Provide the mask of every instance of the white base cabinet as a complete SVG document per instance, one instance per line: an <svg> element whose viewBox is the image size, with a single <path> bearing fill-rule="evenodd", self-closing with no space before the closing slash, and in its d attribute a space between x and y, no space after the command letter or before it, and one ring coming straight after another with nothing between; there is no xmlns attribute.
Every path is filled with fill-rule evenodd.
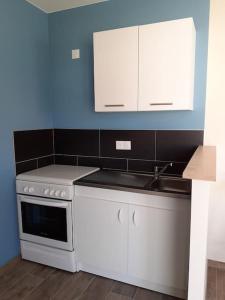
<svg viewBox="0 0 225 300"><path fill-rule="evenodd" d="M78 186L75 186L75 240L78 258L78 270L81 270L139 286L177 297L186 298L187 294L189 254L190 218L190 199L173 198L120 191Z"/></svg>
<svg viewBox="0 0 225 300"><path fill-rule="evenodd" d="M77 197L76 200L76 210L75 208L76 218L77 242L79 261L91 266L111 271L125 274L127 269L127 245L128 223L128 205L121 203L111 202L96 198L82 197Z"/></svg>
<svg viewBox="0 0 225 300"><path fill-rule="evenodd" d="M131 276L145 280L167 287L175 288L181 290L185 290L187 286L188 254L189 242L188 226L189 222L187 213L171 209L171 210L141 206L134 206L130 205L130 220L132 220L129 229L128 272Z"/></svg>

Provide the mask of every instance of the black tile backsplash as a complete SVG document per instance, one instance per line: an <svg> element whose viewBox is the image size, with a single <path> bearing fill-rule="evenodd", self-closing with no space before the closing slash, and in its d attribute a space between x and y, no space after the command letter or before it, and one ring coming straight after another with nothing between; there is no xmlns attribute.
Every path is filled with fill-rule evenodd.
<svg viewBox="0 0 225 300"><path fill-rule="evenodd" d="M101 164L101 162L100 157L87 157L81 156L83 157L78 156L78 166L82 166L95 167L102 167Z"/></svg>
<svg viewBox="0 0 225 300"><path fill-rule="evenodd" d="M55 155L55 164L64 165L77 165L77 157L75 156L71 156L59 155Z"/></svg>
<svg viewBox="0 0 225 300"><path fill-rule="evenodd" d="M78 157L78 165L81 166L97 167L107 169L114 169L127 171L127 160L125 159L110 158L94 157Z"/></svg>
<svg viewBox="0 0 225 300"><path fill-rule="evenodd" d="M102 163L102 168L107 169L113 169L126 171L127 169L127 160L125 159L106 158L103 158L101 159Z"/></svg>
<svg viewBox="0 0 225 300"><path fill-rule="evenodd" d="M188 131L164 130L160 131L150 130L92 130L70 129L57 129L53 130L18 131L14 133L15 153L17 174L37 168L46 166L50 164L76 165L83 166L99 167L105 169L114 169L126 171L150 173L154 172L155 165L162 167L169 162L173 162L173 166L166 170L165 174L176 175L181 175L191 157L198 146L203 144L203 131ZM131 141L131 151L123 150L116 150L116 141Z"/></svg>
<svg viewBox="0 0 225 300"><path fill-rule="evenodd" d="M155 131L133 130L100 130L101 156L104 157L130 158L141 159L155 160ZM131 151L116 150L116 141L131 141Z"/></svg>
<svg viewBox="0 0 225 300"><path fill-rule="evenodd" d="M14 131L14 146L15 152L16 170L16 174L18 174L49 165L54 163L54 159L53 155L54 151L53 134L53 129L45 129L41 130L16 131Z"/></svg>
<svg viewBox="0 0 225 300"><path fill-rule="evenodd" d="M69 129L55 129L54 132L54 139L55 153L58 154L76 155L91 156L99 156L99 130L89 130Z"/></svg>
<svg viewBox="0 0 225 300"><path fill-rule="evenodd" d="M171 162L152 161L140 160L128 160L128 171L148 173L154 173L155 166L162 168L167 164ZM186 163L184 163L174 162L171 168L170 166L165 170L164 174L173 175L177 175L181 176L186 166Z"/></svg>
<svg viewBox="0 0 225 300"><path fill-rule="evenodd" d="M37 166L37 159L33 159L35 160L25 161L27 162L16 163L16 173L17 175L22 173L30 171L37 168L38 164Z"/></svg>
<svg viewBox="0 0 225 300"><path fill-rule="evenodd" d="M16 162L24 161L40 157L51 155L53 154L53 130L51 129L45 129L43 130L20 131L14 131L14 136L15 158Z"/></svg>
<svg viewBox="0 0 225 300"><path fill-rule="evenodd" d="M156 159L162 161L171 161L184 162L188 162L199 145L203 145L203 131L185 131L157 131L156 136Z"/></svg>
<svg viewBox="0 0 225 300"><path fill-rule="evenodd" d="M50 156L40 158L36 161L38 161L38 168L44 167L49 165L54 164L54 156L52 155Z"/></svg>

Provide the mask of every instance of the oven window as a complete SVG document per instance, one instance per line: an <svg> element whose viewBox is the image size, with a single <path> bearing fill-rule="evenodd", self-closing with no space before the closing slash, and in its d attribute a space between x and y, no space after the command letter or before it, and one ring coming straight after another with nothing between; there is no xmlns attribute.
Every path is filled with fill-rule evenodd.
<svg viewBox="0 0 225 300"><path fill-rule="evenodd" d="M46 206L43 205L33 204L25 202L21 202L22 224L23 228L23 232L29 234L47 238L60 241L67 242L67 223L66 208L62 208Z"/></svg>

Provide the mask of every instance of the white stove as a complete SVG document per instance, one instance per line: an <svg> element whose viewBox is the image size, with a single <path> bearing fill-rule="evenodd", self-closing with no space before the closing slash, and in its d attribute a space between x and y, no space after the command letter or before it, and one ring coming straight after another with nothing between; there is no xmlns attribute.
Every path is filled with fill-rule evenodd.
<svg viewBox="0 0 225 300"><path fill-rule="evenodd" d="M74 182L79 179L99 170L96 168L71 166L55 165L51 165L46 167L38 169L18 175L16 179L16 183L19 225L22 258L51 266L72 272L76 272L76 249L74 249L74 206L73 202L74 196Z"/></svg>
<svg viewBox="0 0 225 300"><path fill-rule="evenodd" d="M21 194L25 194L38 196L43 197L54 198L68 200L72 200L74 191L73 185L75 181L94 172L98 170L98 168L75 166L53 165L45 167L31 171L18 175L16 179L16 183L17 193Z"/></svg>

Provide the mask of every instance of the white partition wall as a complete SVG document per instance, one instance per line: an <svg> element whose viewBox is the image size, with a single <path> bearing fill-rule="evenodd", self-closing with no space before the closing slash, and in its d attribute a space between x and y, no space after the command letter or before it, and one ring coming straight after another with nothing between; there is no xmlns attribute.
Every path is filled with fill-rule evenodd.
<svg viewBox="0 0 225 300"><path fill-rule="evenodd" d="M207 97L206 104L205 129L205 145L216 145L217 147L218 164L217 168L218 172L217 177L217 183L213 185L211 190L209 222L209 233L208 258L214 260L225 262L225 162L225 87L225 7L225 0L210 0L210 17L209 40L208 65Z"/></svg>
<svg viewBox="0 0 225 300"><path fill-rule="evenodd" d="M194 180L192 182L191 224L190 241L190 252L189 275L188 300L205 300L207 279L207 252L208 230L208 223L209 203L210 187L210 183L206 181Z"/></svg>

